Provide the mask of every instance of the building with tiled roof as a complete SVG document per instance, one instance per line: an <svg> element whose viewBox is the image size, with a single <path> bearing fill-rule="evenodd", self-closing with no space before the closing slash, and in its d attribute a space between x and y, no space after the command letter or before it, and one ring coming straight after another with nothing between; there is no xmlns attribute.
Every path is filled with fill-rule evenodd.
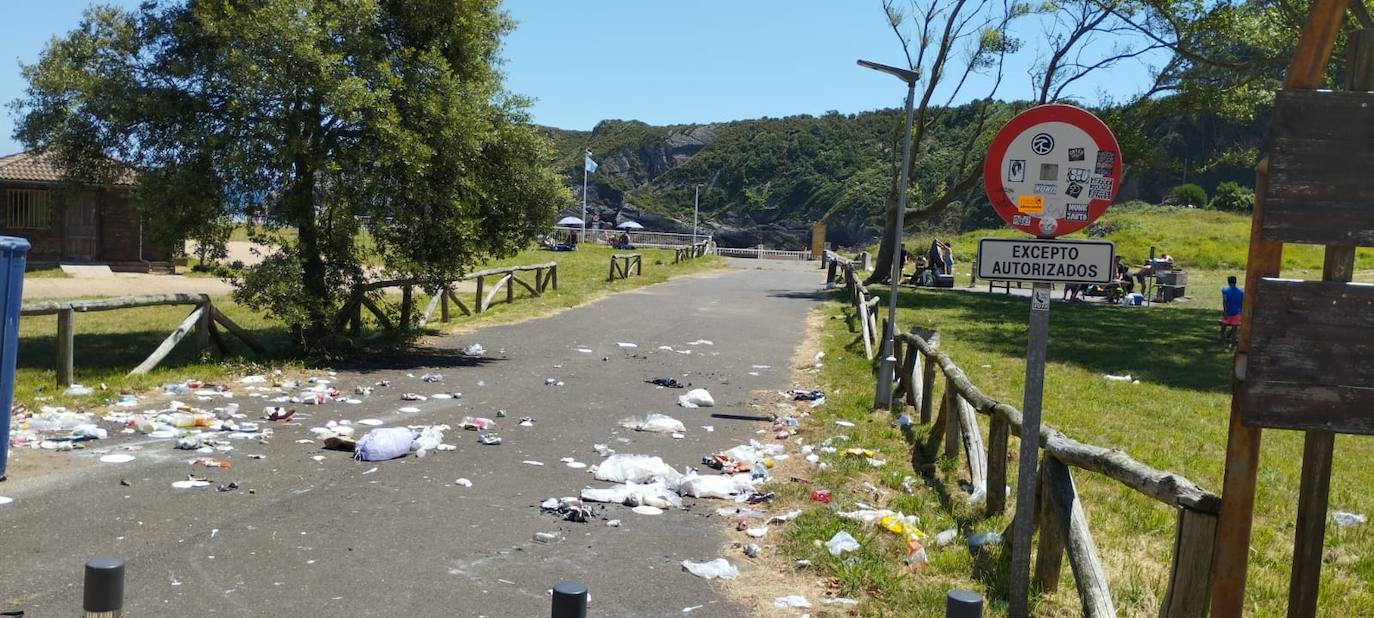
<svg viewBox="0 0 1374 618"><path fill-rule="evenodd" d="M0 235L25 237L32 245L28 258L30 264L39 265L63 262L90 263L105 263L118 270L149 270L154 262L165 262L170 252L146 242L144 222L135 208L128 203L129 191L134 179L133 171L129 169L115 184L97 187L79 187L63 182L62 170L53 157L43 152L27 151L0 157Z"/></svg>

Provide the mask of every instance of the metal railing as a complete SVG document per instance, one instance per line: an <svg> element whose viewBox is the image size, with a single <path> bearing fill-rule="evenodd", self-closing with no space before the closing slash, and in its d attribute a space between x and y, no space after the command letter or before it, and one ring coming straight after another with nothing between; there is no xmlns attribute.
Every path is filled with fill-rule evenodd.
<svg viewBox="0 0 1374 618"><path fill-rule="evenodd" d="M628 235L631 245L638 248L674 248L692 245L693 235L689 234L638 230L625 230L605 228L597 229L587 228L585 239L581 235L582 229L578 227L555 226L550 234L557 242L566 244L571 236L578 235L579 242L609 245L622 234ZM698 234L695 238L698 244L711 242L712 237L708 234Z"/></svg>
<svg viewBox="0 0 1374 618"><path fill-rule="evenodd" d="M799 251L766 249L760 248L743 248L721 247L717 246L711 251L717 255L732 257L807 261L813 259L812 253L808 250Z"/></svg>

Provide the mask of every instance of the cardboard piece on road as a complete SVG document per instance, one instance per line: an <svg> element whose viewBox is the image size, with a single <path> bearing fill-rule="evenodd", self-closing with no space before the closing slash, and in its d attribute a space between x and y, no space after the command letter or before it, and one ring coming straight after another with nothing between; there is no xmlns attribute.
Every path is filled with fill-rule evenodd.
<svg viewBox="0 0 1374 618"><path fill-rule="evenodd" d="M980 239L977 264L979 277L983 280L1079 283L1109 283L1115 279L1113 270L1114 244L1106 241L994 238Z"/></svg>

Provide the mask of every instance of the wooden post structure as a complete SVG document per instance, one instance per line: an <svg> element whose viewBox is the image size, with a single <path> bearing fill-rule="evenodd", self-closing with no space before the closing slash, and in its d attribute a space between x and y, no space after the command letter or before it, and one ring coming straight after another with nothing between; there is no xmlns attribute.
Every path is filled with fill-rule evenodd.
<svg viewBox="0 0 1374 618"><path fill-rule="evenodd" d="M1039 497L1039 518L1038 523L1039 533L1034 572L1034 581L1042 592L1052 593L1058 590L1065 550L1061 523L1053 504L1045 499L1047 491L1044 466L1042 465L1038 485Z"/></svg>
<svg viewBox="0 0 1374 618"><path fill-rule="evenodd" d="M475 309L476 313L483 313L484 309L483 297L484 287L484 276L478 276L476 279L476 293L475 297L476 303Z"/></svg>
<svg viewBox="0 0 1374 618"><path fill-rule="evenodd" d="M209 347L210 341L210 329L212 317L211 303L207 296L204 301L198 306L200 310L199 318L196 324L194 347L196 355L203 356Z"/></svg>
<svg viewBox="0 0 1374 618"><path fill-rule="evenodd" d="M448 323L450 320L449 297L452 293L448 284L446 284L437 291L440 297L440 307L441 323Z"/></svg>
<svg viewBox="0 0 1374 618"><path fill-rule="evenodd" d="M1006 503L1008 441L1010 428L1009 424L1003 416L995 412L991 416L989 433L987 459L987 483L986 516L990 517L1001 514L1005 511Z"/></svg>
<svg viewBox="0 0 1374 618"><path fill-rule="evenodd" d="M947 377L945 386L943 406L944 410L943 415L945 420L944 455L957 462L961 444L961 412L960 399L953 380Z"/></svg>
<svg viewBox="0 0 1374 618"><path fill-rule="evenodd" d="M1190 618L1207 616L1208 603L1208 577L1217 525L1217 516L1185 507L1178 510L1178 515L1169 583L1160 612L1161 618Z"/></svg>
<svg viewBox="0 0 1374 618"><path fill-rule="evenodd" d="M413 285L404 285L402 288L402 301L399 327L403 330L410 328L412 313L413 289Z"/></svg>
<svg viewBox="0 0 1374 618"><path fill-rule="evenodd" d="M1239 329L1223 487L1211 577L1211 614L1213 618L1241 618L1244 610L1244 596L1262 430L1242 423L1245 412L1243 401L1244 375L1240 374L1246 363L1255 308L1254 292L1244 298L1242 325ZM1336 39L1345 20L1349 0L1316 0L1312 7L1283 86L1293 90L1310 90L1320 87ZM1269 164L1267 156L1257 167L1257 177L1245 288L1254 291L1260 278L1277 276L1281 270L1283 242L1263 239L1264 203L1269 183ZM1295 580L1300 576L1295 565Z"/></svg>
<svg viewBox="0 0 1374 618"><path fill-rule="evenodd" d="M1067 466L1052 457L1046 457L1044 465L1044 497L1055 511L1054 522L1063 541L1082 605L1083 615L1087 618L1104 618L1116 616L1110 593L1107 587L1107 580L1094 543L1087 525L1087 521ZM1018 539L1014 542L1028 544L1030 539Z"/></svg>
<svg viewBox="0 0 1374 618"><path fill-rule="evenodd" d="M933 403L933 395L936 367L932 359L926 358L924 365L924 371L922 379L922 396L919 417L919 423L924 424L931 422ZM929 343L932 348L938 346L938 332L931 337Z"/></svg>
<svg viewBox="0 0 1374 618"><path fill-rule="evenodd" d="M60 387L68 387L74 383L74 318L75 312L72 308L68 307L57 311L57 365L56 370L57 382Z"/></svg>

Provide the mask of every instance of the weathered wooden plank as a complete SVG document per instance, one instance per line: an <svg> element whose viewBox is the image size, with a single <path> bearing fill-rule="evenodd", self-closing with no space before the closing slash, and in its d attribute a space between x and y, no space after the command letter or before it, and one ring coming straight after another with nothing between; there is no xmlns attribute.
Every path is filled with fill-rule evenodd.
<svg viewBox="0 0 1374 618"><path fill-rule="evenodd" d="M508 273L493 286L491 290L481 302L479 309L479 313L490 307L491 302L494 298L501 290L503 285L507 284L509 279L512 275Z"/></svg>
<svg viewBox="0 0 1374 618"><path fill-rule="evenodd" d="M1046 457L1044 461L1045 491L1043 497L1056 511L1054 523L1059 526L1084 613L1085 618L1114 617L1115 613L1106 577L1087 523L1086 517L1067 466L1053 457Z"/></svg>
<svg viewBox="0 0 1374 618"><path fill-rule="evenodd" d="M1034 574L1035 585L1044 593L1053 593L1058 590L1061 576L1063 559L1065 554L1064 539L1062 532L1063 525L1058 516L1058 510L1046 497L1046 486L1043 465L1038 478L1037 495L1038 515L1037 524L1039 531Z"/></svg>
<svg viewBox="0 0 1374 618"><path fill-rule="evenodd" d="M515 273L511 272L505 277L506 291L506 300L507 304L512 304L514 300L514 289Z"/></svg>
<svg viewBox="0 0 1374 618"><path fill-rule="evenodd" d="M402 298L399 325L401 329L410 329L413 310L413 284L407 284L402 286Z"/></svg>
<svg viewBox="0 0 1374 618"><path fill-rule="evenodd" d="M1184 508L1179 509L1168 586L1160 612L1160 618L1206 618L1209 599L1208 585L1210 578L1212 556L1217 525L1217 516Z"/></svg>
<svg viewBox="0 0 1374 618"><path fill-rule="evenodd" d="M1265 278L1258 281L1246 375L1243 388L1245 404L1244 423L1257 426L1367 434L1374 434L1374 286L1331 281L1315 282Z"/></svg>
<svg viewBox="0 0 1374 618"><path fill-rule="evenodd" d="M58 386L65 387L72 385L74 380L74 310L70 308L64 308L57 312L57 356L56 377Z"/></svg>
<svg viewBox="0 0 1374 618"><path fill-rule="evenodd" d="M922 395L919 416L920 423L925 424L931 422L933 399L933 394L937 364L930 356L930 352L934 351L938 345L938 333L931 337L928 347L913 346L922 351L923 360Z"/></svg>
<svg viewBox="0 0 1374 618"><path fill-rule="evenodd" d="M943 454L954 461L958 461L959 451L962 444L961 404L957 389L947 377L944 392L943 413L946 423Z"/></svg>
<svg viewBox="0 0 1374 618"><path fill-rule="evenodd" d="M485 309L485 304L483 300L485 277L481 275L475 277L476 284L475 303L475 309L478 314L483 313Z"/></svg>
<svg viewBox="0 0 1374 618"><path fill-rule="evenodd" d="M445 298L445 294L442 290L431 298L426 308L419 319L418 326L425 326L429 321L441 302ZM447 317L445 314L443 321L447 322Z"/></svg>
<svg viewBox="0 0 1374 618"><path fill-rule="evenodd" d="M557 263L550 263L549 270L549 275L551 279L552 283L552 288L557 291L558 287L557 268Z"/></svg>
<svg viewBox="0 0 1374 618"><path fill-rule="evenodd" d="M188 316L146 359L127 374L131 376L146 373L157 366L187 334L200 323L201 317L206 310L206 305L201 305L191 312Z"/></svg>
<svg viewBox="0 0 1374 618"><path fill-rule="evenodd" d="M207 308L212 305L208 301L199 307L206 310L201 311L200 316L195 328L194 349L197 356L203 356L210 345L210 326L212 318L211 312Z"/></svg>
<svg viewBox="0 0 1374 618"><path fill-rule="evenodd" d="M457 305L458 308L464 316L469 316L473 314L466 305L462 301L455 292L449 289L448 294L450 301Z"/></svg>
<svg viewBox="0 0 1374 618"><path fill-rule="evenodd" d="M906 399L906 404L918 413L923 399L922 358L922 353L913 346L905 345L906 361L903 368L903 373L907 387L905 395Z"/></svg>
<svg viewBox="0 0 1374 618"><path fill-rule="evenodd" d="M1041 425L1040 446L1065 463L1108 476L1144 494L1171 506L1187 506L1204 512L1215 513L1219 505L1219 497L1201 489L1188 479L1176 474L1157 470L1135 460L1123 452L1078 442L1047 425ZM952 380L957 391L980 413L1003 416L1011 429L1020 432L1021 414L1015 407L989 398L970 382L966 375L950 358L916 335L901 334L910 343L921 349L931 367L938 365L948 380Z"/></svg>
<svg viewBox="0 0 1374 618"><path fill-rule="evenodd" d="M382 328L388 330L392 329L392 325L389 319L383 310L379 307L367 296L363 295L359 299L362 307L367 308L375 316Z"/></svg>
<svg viewBox="0 0 1374 618"><path fill-rule="evenodd" d="M514 274L512 274L512 282L521 286L529 292L532 296L537 297L541 295L536 286L532 286L527 283Z"/></svg>
<svg viewBox="0 0 1374 618"><path fill-rule="evenodd" d="M207 300L208 296L204 294L155 294L151 295L137 295L88 300L56 301L43 301L21 305L21 315L53 315L66 307L79 312L105 311L150 306L175 305L199 305Z"/></svg>
<svg viewBox="0 0 1374 618"><path fill-rule="evenodd" d="M1303 458L1289 595L1288 618L1312 618L1316 616L1334 445L1334 433L1313 431L1305 435Z"/></svg>
<svg viewBox="0 0 1374 618"><path fill-rule="evenodd" d="M210 339L213 344L213 347L219 357L225 356L229 354L229 348L225 339L213 319L208 320L208 328Z"/></svg>
<svg viewBox="0 0 1374 618"><path fill-rule="evenodd" d="M956 395L955 399L958 407L963 445L967 460L971 483L976 491L981 490L991 493L988 484L988 470L987 453L984 446L975 411L969 403Z"/></svg>
<svg viewBox="0 0 1374 618"><path fill-rule="evenodd" d="M447 284L438 291L438 296L441 300L440 303L441 323L447 323L450 321L450 309L449 305L452 292Z"/></svg>
<svg viewBox="0 0 1374 618"><path fill-rule="evenodd" d="M987 462L987 488L986 515L990 517L1002 514L1006 507L1007 466L1009 431L1009 425L1002 415L991 415L988 441Z"/></svg>
<svg viewBox="0 0 1374 618"><path fill-rule="evenodd" d="M1273 145L1270 151L1270 180L1265 197L1266 213L1263 222L1263 236L1266 240L1323 244L1339 243L1343 244L1374 245L1374 166L1374 92L1283 90L1276 97L1273 124Z"/></svg>
<svg viewBox="0 0 1374 618"><path fill-rule="evenodd" d="M861 334L864 348L865 358L871 361L874 357L874 353L870 333L871 324L867 316L867 311L865 303L861 302L854 310L858 313L858 317L861 327ZM860 296L862 300L862 292Z"/></svg>

